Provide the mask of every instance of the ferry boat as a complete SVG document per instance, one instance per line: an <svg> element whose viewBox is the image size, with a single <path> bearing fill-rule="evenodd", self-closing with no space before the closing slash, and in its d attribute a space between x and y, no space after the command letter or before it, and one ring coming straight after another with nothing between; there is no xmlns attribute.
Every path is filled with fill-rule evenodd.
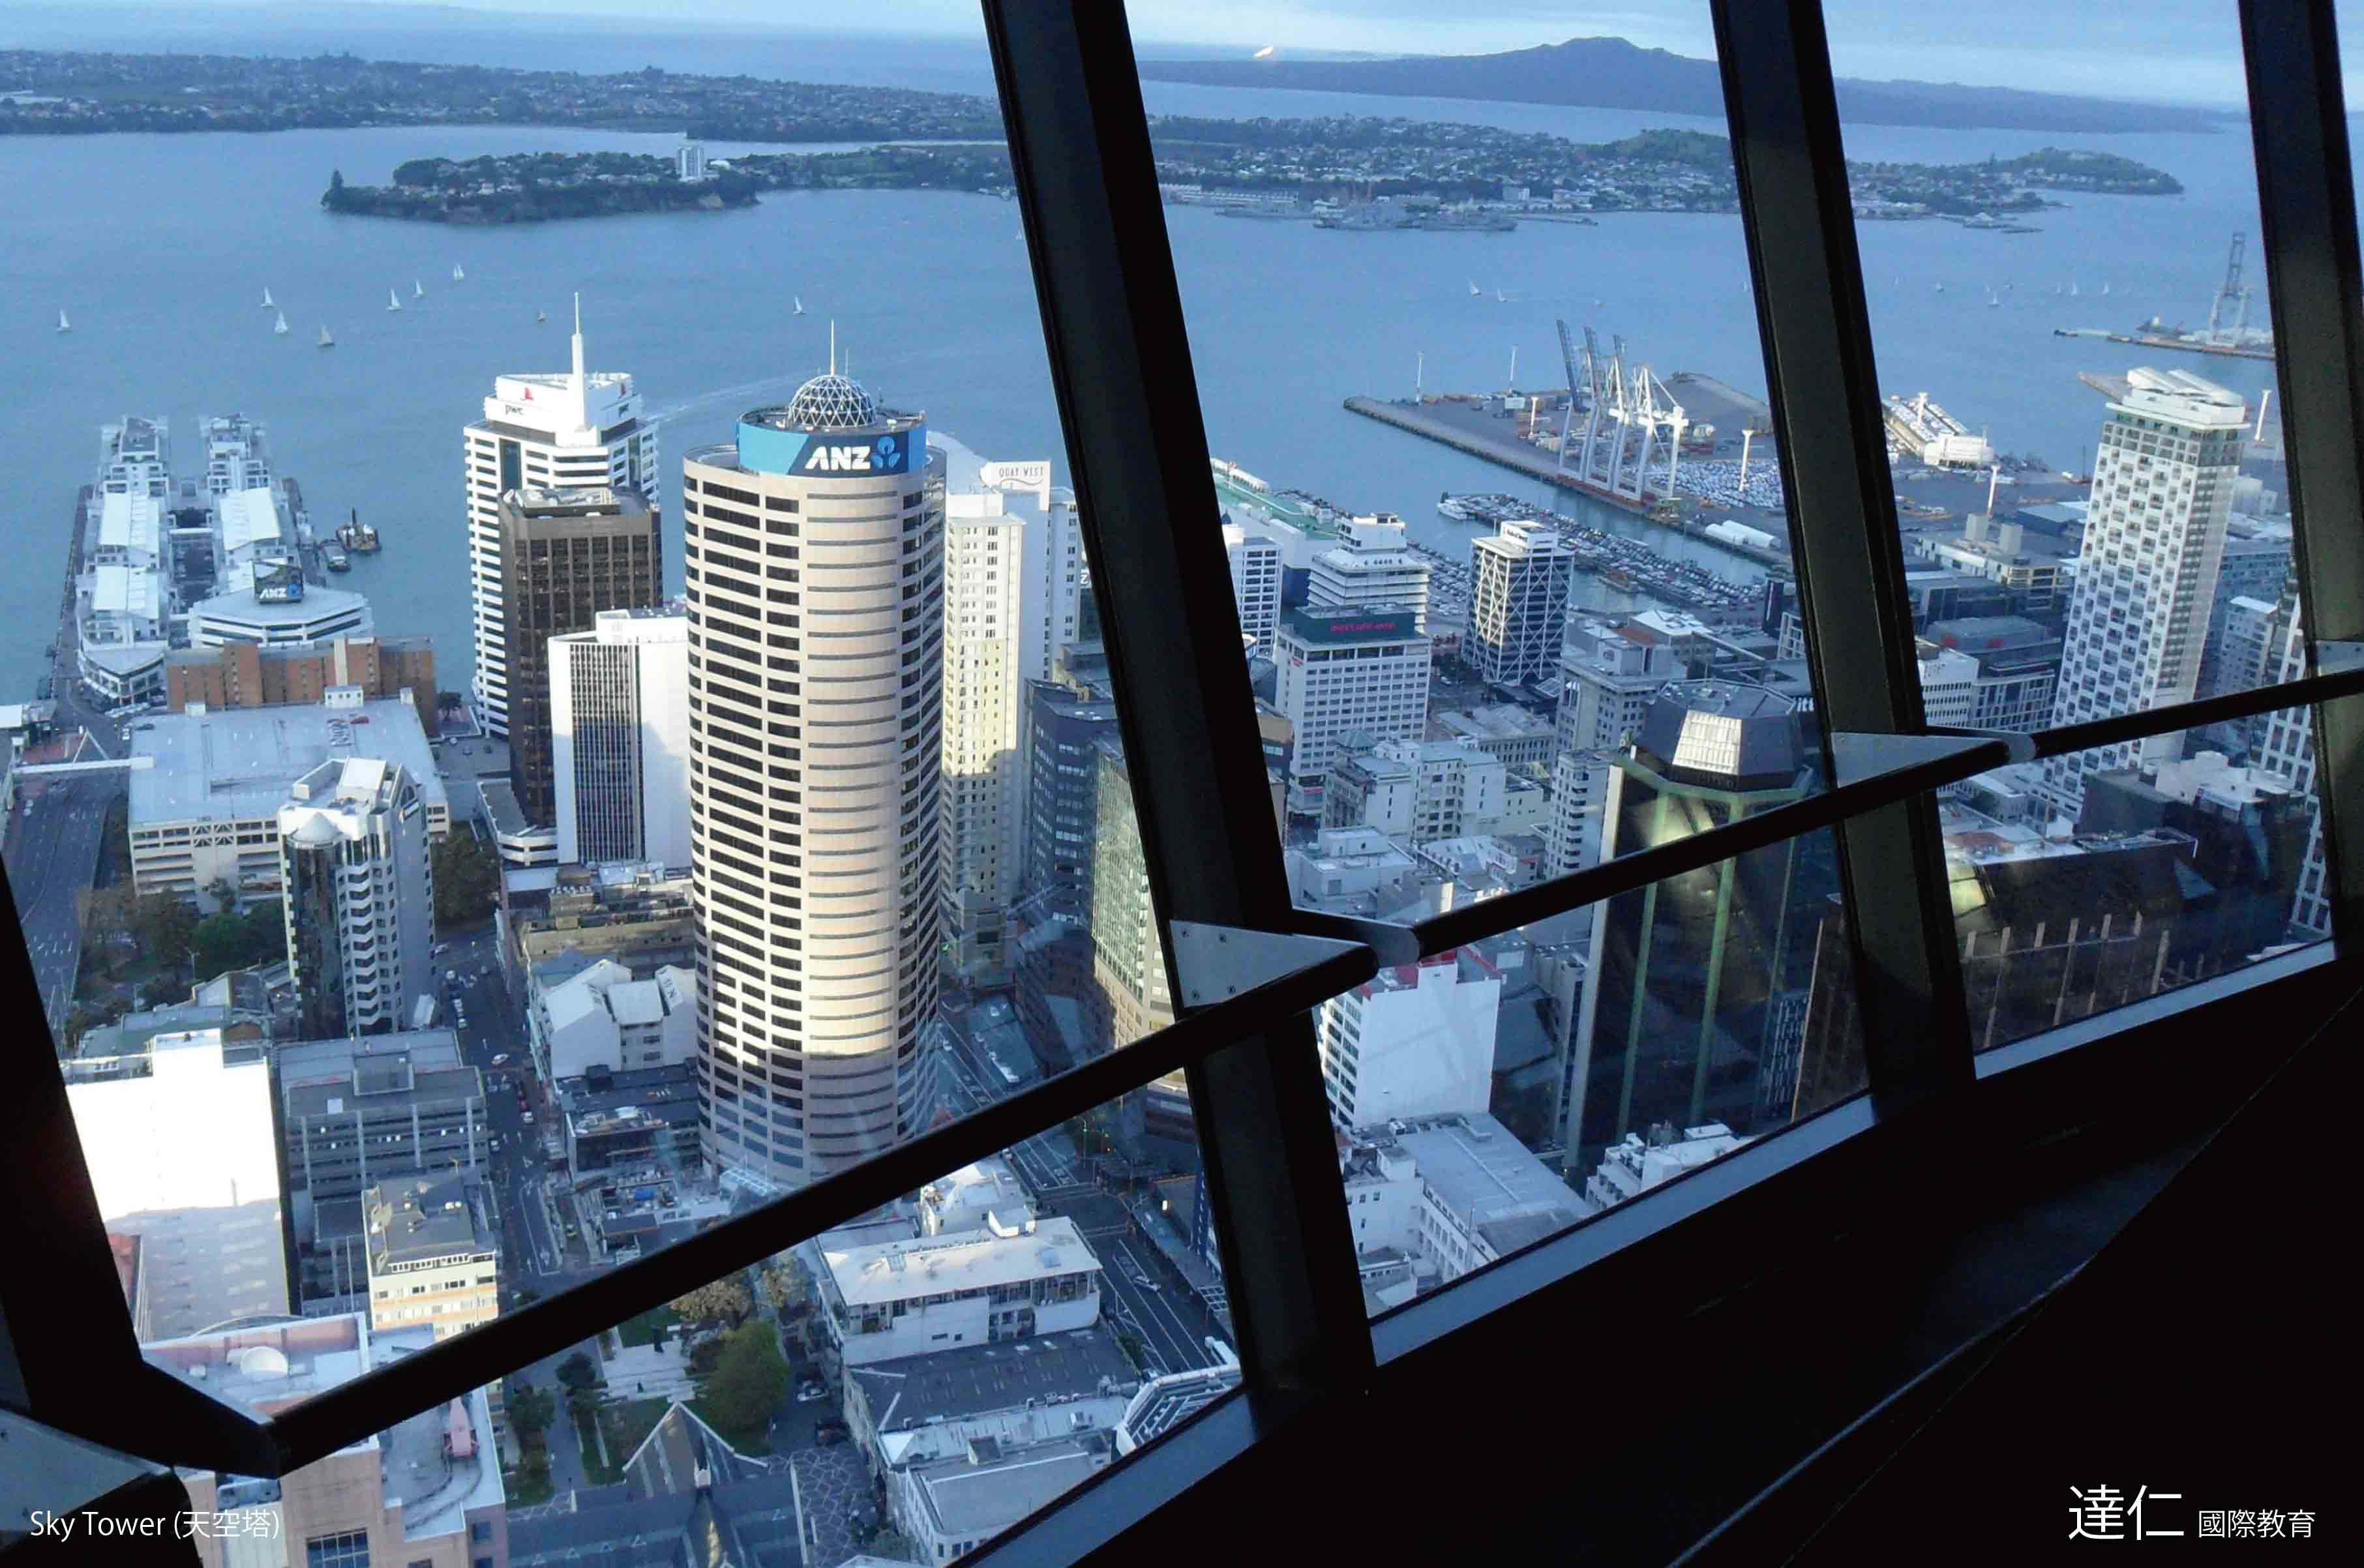
<svg viewBox="0 0 2364 1568"><path fill-rule="evenodd" d="M334 543L324 543L321 547L322 561L327 570L336 573L350 572L351 562L345 550Z"/></svg>

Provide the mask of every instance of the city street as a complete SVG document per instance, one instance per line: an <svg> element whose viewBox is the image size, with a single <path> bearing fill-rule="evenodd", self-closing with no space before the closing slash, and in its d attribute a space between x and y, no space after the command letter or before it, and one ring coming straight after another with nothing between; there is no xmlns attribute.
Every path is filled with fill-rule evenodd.
<svg viewBox="0 0 2364 1568"><path fill-rule="evenodd" d="M92 886L101 851L101 839L109 805L126 787L118 774L84 774L26 781L25 800L12 814L6 828L6 851L8 876L52 1038L58 1040L72 1006L83 938L77 895Z"/></svg>

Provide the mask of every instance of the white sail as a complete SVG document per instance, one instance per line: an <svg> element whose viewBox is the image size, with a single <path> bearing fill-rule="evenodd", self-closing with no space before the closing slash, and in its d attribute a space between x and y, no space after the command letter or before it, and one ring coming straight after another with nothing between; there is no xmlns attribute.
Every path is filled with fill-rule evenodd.
<svg viewBox="0 0 2364 1568"><path fill-rule="evenodd" d="M1481 296L1483 292L1475 281L1471 280L1468 285L1471 296Z"/></svg>
<svg viewBox="0 0 2364 1568"><path fill-rule="evenodd" d="M323 324L320 328L318 339L318 346L321 348L334 347L334 340L328 328Z"/></svg>
<svg viewBox="0 0 2364 1568"><path fill-rule="evenodd" d="M262 298L260 306L263 308L276 308L270 290L267 286L262 292Z"/></svg>
<svg viewBox="0 0 2364 1568"><path fill-rule="evenodd" d="M273 331L275 335L285 335L289 333L290 328L283 312L276 315Z"/></svg>
<svg viewBox="0 0 2364 1568"><path fill-rule="evenodd" d="M537 324L546 323L547 319L546 313L538 310L535 318Z"/></svg>
<svg viewBox="0 0 2364 1568"><path fill-rule="evenodd" d="M424 298L423 284L415 278L414 283L414 298Z"/></svg>
<svg viewBox="0 0 2364 1568"><path fill-rule="evenodd" d="M799 316L806 313L801 304L800 296L792 296L793 305L792 315Z"/></svg>
<svg viewBox="0 0 2364 1568"><path fill-rule="evenodd" d="M389 303L387 308L390 312L398 312L403 308L396 290L389 288Z"/></svg>
<svg viewBox="0 0 2364 1568"><path fill-rule="evenodd" d="M58 325L56 330L59 334L71 332L72 328L66 312L61 308L58 315Z"/></svg>
<svg viewBox="0 0 2364 1568"><path fill-rule="evenodd" d="M465 275L463 266L455 262L451 273L452 281L456 282L464 281Z"/></svg>

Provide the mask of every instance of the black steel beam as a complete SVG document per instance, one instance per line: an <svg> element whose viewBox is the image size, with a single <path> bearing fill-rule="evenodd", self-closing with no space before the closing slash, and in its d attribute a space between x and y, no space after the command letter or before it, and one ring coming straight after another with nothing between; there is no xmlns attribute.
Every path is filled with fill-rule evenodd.
<svg viewBox="0 0 2364 1568"><path fill-rule="evenodd" d="M987 0L985 11L1059 403L1168 976L1177 974L1169 921L1283 931L1290 904L1224 550L1189 347L1123 6L1071 0ZM1192 1104L1243 1369L1267 1388L1349 1388L1366 1378L1370 1354L1355 1255L1310 1019L1275 1020L1273 1037L1205 1060L1188 1074Z"/></svg>
<svg viewBox="0 0 2364 1568"><path fill-rule="evenodd" d="M2038 758L2054 757L2313 704L2320 713L2347 713L2354 705L2339 700L2364 693L2364 667L2181 704L2038 730L2030 735ZM1968 734L1971 731L1939 728L1938 732Z"/></svg>
<svg viewBox="0 0 2364 1568"><path fill-rule="evenodd" d="M2321 672L2323 644L2364 642L2364 283L2335 10L2329 0L2243 0L2241 13L2271 316L2278 355L2296 561L2311 671ZM2314 716L2314 789L2320 805L2333 933L2345 951L2364 947L2364 704L2318 705Z"/></svg>
<svg viewBox="0 0 2364 1568"><path fill-rule="evenodd" d="M1815 0L1712 0L1712 11L1779 449L1792 518L1799 596L1823 733L1917 734L1924 727L1914 643L1845 164L1823 18ZM1972 1047L1935 815L1931 803L1908 799L1854 819L1838 832L1839 862L1872 1095L1883 1107L1912 1104L1968 1084Z"/></svg>

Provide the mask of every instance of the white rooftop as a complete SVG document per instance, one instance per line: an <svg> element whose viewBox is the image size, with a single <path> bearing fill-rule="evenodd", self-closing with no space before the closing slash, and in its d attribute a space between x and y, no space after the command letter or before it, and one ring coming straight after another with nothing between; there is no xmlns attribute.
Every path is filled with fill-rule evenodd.
<svg viewBox="0 0 2364 1568"><path fill-rule="evenodd" d="M1058 1217L1038 1222L1031 1231L1006 1239L982 1230L822 1251L822 1257L848 1307L891 1303L926 1296L1025 1283L1065 1273L1099 1271L1102 1267L1071 1218Z"/></svg>
<svg viewBox="0 0 2364 1568"><path fill-rule="evenodd" d="M374 758L400 765L408 773L429 808L448 807L448 797L414 706L400 698L385 698L351 706L288 706L157 716L131 734L131 754L154 759L151 768L130 773L130 822L135 828L188 821L275 820L296 781L325 762L353 757Z"/></svg>
<svg viewBox="0 0 2364 1568"><path fill-rule="evenodd" d="M366 596L358 593L324 587L308 587L301 600L276 603L259 600L251 585L207 597L190 607L193 622L235 622L269 630L330 622L358 612L362 621L345 634L364 637L371 632L373 619Z"/></svg>
<svg viewBox="0 0 2364 1568"><path fill-rule="evenodd" d="M223 550L227 555L260 543L276 543L283 538L279 512L273 491L265 486L230 492L220 496L217 505Z"/></svg>
<svg viewBox="0 0 2364 1568"><path fill-rule="evenodd" d="M109 563L95 567L91 608L95 613L124 616L145 619L155 619L159 612L159 584L156 572L149 568Z"/></svg>
<svg viewBox="0 0 2364 1568"><path fill-rule="evenodd" d="M110 493L102 496L98 543L101 549L113 548L153 557L161 551L162 511L158 498Z"/></svg>

